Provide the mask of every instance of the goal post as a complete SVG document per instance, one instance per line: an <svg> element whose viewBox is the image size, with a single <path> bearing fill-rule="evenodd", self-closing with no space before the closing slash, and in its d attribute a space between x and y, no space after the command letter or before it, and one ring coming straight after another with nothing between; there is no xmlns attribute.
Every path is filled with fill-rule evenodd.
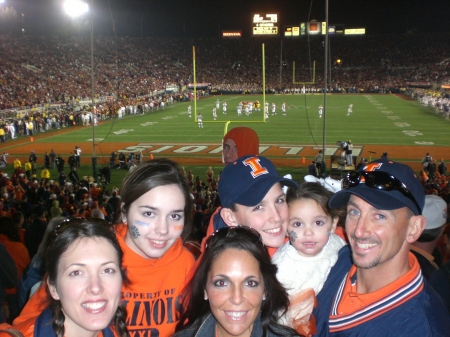
<svg viewBox="0 0 450 337"><path fill-rule="evenodd" d="M293 84L315 84L315 61L313 61L313 69L312 82L299 82L295 81L295 72L296 68L295 65L295 61L293 61L293 73L292 78Z"/></svg>
<svg viewBox="0 0 450 337"><path fill-rule="evenodd" d="M261 51L262 55L262 94L261 111L262 115L260 119L247 120L243 119L234 119L225 121L209 120L205 120L205 116L203 116L203 124L212 123L225 123L224 134L226 134L228 127L230 123L248 124L257 123L266 123L266 117L264 108L266 100L266 87L265 64L265 46L263 42ZM196 48L194 45L192 48L193 70L193 84L194 98L193 107L194 117L193 122L198 124L197 101L197 92L196 59Z"/></svg>

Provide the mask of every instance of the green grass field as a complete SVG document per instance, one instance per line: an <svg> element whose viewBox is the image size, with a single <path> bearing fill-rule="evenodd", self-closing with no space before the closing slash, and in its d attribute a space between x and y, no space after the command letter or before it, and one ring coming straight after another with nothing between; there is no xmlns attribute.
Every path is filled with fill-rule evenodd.
<svg viewBox="0 0 450 337"><path fill-rule="evenodd" d="M256 100L263 101L263 96L234 96L230 95L204 98L197 102L197 113L203 113L204 128L198 128L193 117L189 118L187 112L188 105L193 103L177 103L157 112L150 112L143 115L128 115L123 119L108 120L95 127L96 154L99 158L99 166L108 165L108 157L111 151L123 149L131 143L193 144L202 143L219 145L224 134L226 124L229 120L228 129L241 125L253 128L259 135L261 144L276 144L322 146L323 134L323 120L318 115L318 106L323 104L323 95L274 95L266 96L266 101L277 104L277 116L271 116L265 124L261 112L255 112L250 116L237 117L236 106L241 101ZM433 108L421 106L418 102L404 99L393 95L354 95L336 94L327 96L326 115L326 145L335 145L338 140L351 140L356 145L367 145L371 144L412 146L425 144L427 149L433 146L446 146L450 144L449 137L450 121L436 114ZM80 145L87 156L92 146L92 127L74 129L60 135L49 133L38 142L73 143ZM291 173L299 182L306 173L306 165L299 165L298 169L278 167L281 174ZM213 121L212 112L216 99L228 102L228 115L222 114L222 108L218 112L218 121ZM204 164L199 163L184 167L204 179L206 168ZM119 186L126 170L112 170L112 185ZM220 161L220 148L213 168L217 175L223 167ZM79 175L92 175L91 165L83 165ZM287 102L287 116L281 116L281 102ZM346 117L349 103L353 103L353 114ZM10 154L14 156L14 149L9 149ZM69 153L60 153L66 158Z"/></svg>
<svg viewBox="0 0 450 337"><path fill-rule="evenodd" d="M262 102L262 96L226 96L210 97L197 102L197 113L202 113L205 125L203 129L199 129L193 118L189 118L187 112L188 103L177 103L163 110L142 115L127 116L123 119L105 123L95 128L96 143L108 143L135 142L182 143L220 143L226 122L231 120L228 129L242 124L249 126L257 131L261 143L278 144L322 144L323 132L323 119L318 118L318 106L323 103L323 95L274 95L266 96L267 102L277 104L277 116L271 116L266 123L262 123L262 112L255 112L250 116L237 116L235 108L239 101L258 99ZM449 133L450 121L436 114L431 107L424 107L415 101L408 101L393 95L337 95L327 95L326 116L326 144L334 144L338 140L352 139L353 144L424 145L449 145ZM92 128L86 128L81 131L48 138L47 141L68 142L89 142L92 138ZM212 111L217 97L221 102L228 101L228 114L224 116L220 108L217 121L213 121ZM282 116L280 107L282 102L287 102L287 116ZM349 103L353 103L353 114L347 118L346 114Z"/></svg>

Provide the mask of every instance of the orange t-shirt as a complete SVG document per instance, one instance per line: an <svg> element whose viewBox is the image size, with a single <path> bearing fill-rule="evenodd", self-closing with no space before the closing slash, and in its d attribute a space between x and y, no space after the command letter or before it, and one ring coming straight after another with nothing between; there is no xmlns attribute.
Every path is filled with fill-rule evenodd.
<svg viewBox="0 0 450 337"><path fill-rule="evenodd" d="M173 334L180 315L180 295L185 285L189 273L195 261L193 256L183 245L182 240L178 239L170 249L160 259L144 259L129 248L124 241L127 229L127 225L116 225L116 235L124 254L123 263L130 281L130 285L123 285L121 299L127 310L127 316L126 325L131 335L139 336L147 331L146 335L165 337ZM45 281L25 306L18 318L14 321L14 325L21 323L32 317L38 316L46 306L46 300Z"/></svg>
<svg viewBox="0 0 450 337"><path fill-rule="evenodd" d="M131 284L123 287L122 300L127 310L127 327L131 335L138 336L145 331L149 331L148 335L153 335L162 337L169 336L174 333L176 324L179 319L181 303L180 295L187 281L188 274L195 262L193 255L183 246L182 240L178 239L172 247L159 259L144 259L129 248L124 242L127 226L119 224L116 228L117 237L124 252L124 266Z"/></svg>

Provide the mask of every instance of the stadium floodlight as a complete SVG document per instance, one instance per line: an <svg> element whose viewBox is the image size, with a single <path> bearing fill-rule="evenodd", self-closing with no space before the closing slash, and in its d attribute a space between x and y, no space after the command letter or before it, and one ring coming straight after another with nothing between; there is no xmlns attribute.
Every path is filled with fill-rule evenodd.
<svg viewBox="0 0 450 337"><path fill-rule="evenodd" d="M89 5L86 3L79 0L66 0L63 5L65 10L66 14L72 17L77 17L82 15L88 12L89 10Z"/></svg>

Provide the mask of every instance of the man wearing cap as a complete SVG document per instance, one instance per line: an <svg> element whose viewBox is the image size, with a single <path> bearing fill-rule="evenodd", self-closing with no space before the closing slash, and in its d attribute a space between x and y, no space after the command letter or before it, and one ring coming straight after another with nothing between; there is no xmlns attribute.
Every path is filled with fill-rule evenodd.
<svg viewBox="0 0 450 337"><path fill-rule="evenodd" d="M427 195L425 198L425 205L423 210L423 214L426 219L426 225L425 229L420 236L417 241L412 244L411 251L417 258L421 267L423 276L428 280L433 272L438 269L438 264L434 260L433 253L437 245L439 239L443 233L447 220L447 203L440 197L436 195Z"/></svg>
<svg viewBox="0 0 450 337"><path fill-rule="evenodd" d="M248 155L239 158L225 167L221 175L218 188L219 196L223 207L213 219L214 230L227 226L236 226L240 225L254 228L260 233L264 244L269 248L269 254L285 243L288 218L288 208L282 186L298 187L297 183L290 179L280 177L271 161L261 156Z"/></svg>
<svg viewBox="0 0 450 337"><path fill-rule="evenodd" d="M340 254L338 261L332 269L323 288L317 297L318 306L313 313L317 321L317 336L447 336L450 330L450 316L439 297L423 279L419 263L410 250L410 244L418 239L427 223L422 213L425 200L424 190L419 180L410 167L387 160L379 159L364 166L362 170L349 172L343 183L344 189L332 196L329 202L331 208L347 205L347 214L345 227L352 253L353 264L349 263L346 254Z"/></svg>

